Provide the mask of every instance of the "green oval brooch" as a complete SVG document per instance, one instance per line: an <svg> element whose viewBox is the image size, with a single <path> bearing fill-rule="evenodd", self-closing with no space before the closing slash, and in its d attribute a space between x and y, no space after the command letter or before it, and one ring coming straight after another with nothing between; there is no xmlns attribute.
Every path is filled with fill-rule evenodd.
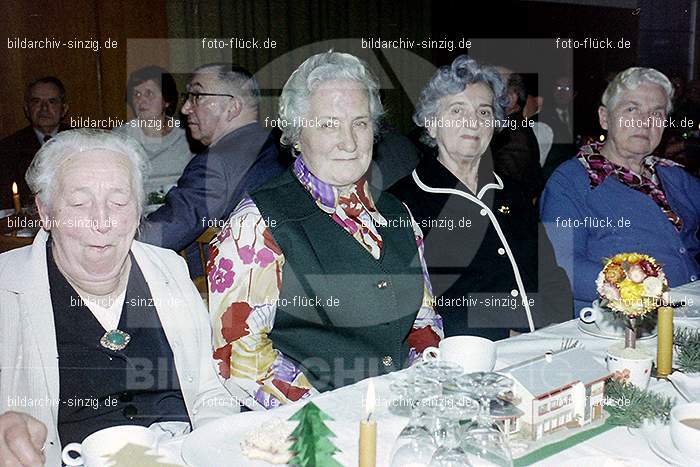
<svg viewBox="0 0 700 467"><path fill-rule="evenodd" d="M100 340L100 344L104 347L110 350L115 351L123 350L128 344L131 338L129 334L123 331L115 329L105 333Z"/></svg>

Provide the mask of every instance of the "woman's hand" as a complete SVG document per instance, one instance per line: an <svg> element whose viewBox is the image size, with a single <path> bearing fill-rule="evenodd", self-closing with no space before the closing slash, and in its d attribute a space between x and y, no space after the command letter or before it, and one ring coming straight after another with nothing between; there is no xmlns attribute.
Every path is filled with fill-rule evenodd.
<svg viewBox="0 0 700 467"><path fill-rule="evenodd" d="M0 467L31 467L44 465L45 459L42 449L47 436L47 428L43 423L32 417L23 413L9 411L0 415Z"/></svg>

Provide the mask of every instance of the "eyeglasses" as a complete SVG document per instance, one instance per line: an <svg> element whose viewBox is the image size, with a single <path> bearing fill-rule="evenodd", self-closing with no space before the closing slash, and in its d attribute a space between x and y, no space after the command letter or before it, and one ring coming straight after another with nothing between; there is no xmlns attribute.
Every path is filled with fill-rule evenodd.
<svg viewBox="0 0 700 467"><path fill-rule="evenodd" d="M557 85L556 88L557 91L563 91L568 92L572 90L572 87L567 85L561 86L563 85Z"/></svg>
<svg viewBox="0 0 700 467"><path fill-rule="evenodd" d="M184 99L183 104L190 101L192 105L196 106L200 104L200 98L207 96L214 96L229 97L233 98L237 96L229 94L211 93L187 92L183 92L180 96Z"/></svg>

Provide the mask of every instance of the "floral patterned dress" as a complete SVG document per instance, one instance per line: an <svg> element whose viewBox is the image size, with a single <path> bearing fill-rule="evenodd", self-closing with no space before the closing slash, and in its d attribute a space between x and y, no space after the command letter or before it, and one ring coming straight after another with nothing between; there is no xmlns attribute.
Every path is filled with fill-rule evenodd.
<svg viewBox="0 0 700 467"><path fill-rule="evenodd" d="M231 378L266 409L318 393L295 363L275 348L269 336L274 326L277 301L280 295L285 257L272 237L266 221L253 201L248 197L239 204L218 236L212 241L207 269L210 290L209 303L214 335L214 358L219 361L219 373L226 379ZM383 246L381 236L376 226L387 222L376 208L365 179L359 180L348 194L342 196L336 188L318 179L308 170L300 156L293 166L293 173L316 201L316 205L344 229L376 259L380 258ZM443 336L442 320L432 307L432 291L423 255L423 236L417 224L411 219L422 267L424 282L423 302L408 338L410 361L414 361L426 347L436 345Z"/></svg>

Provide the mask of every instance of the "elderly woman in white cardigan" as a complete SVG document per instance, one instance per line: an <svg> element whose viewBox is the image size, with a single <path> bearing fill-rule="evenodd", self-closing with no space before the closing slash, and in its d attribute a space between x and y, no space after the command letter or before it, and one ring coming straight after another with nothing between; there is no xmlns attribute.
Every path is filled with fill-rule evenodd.
<svg viewBox="0 0 700 467"><path fill-rule="evenodd" d="M34 192L43 227L32 245L0 255L0 456L2 465L60 465L61 445L81 441L92 432L114 425L135 424L146 426L163 421L179 421L197 427L211 418L239 411L238 405L218 381L211 357L210 331L206 310L189 277L184 261L173 252L134 241L144 201L143 181L148 165L143 149L129 138L95 130L74 130L61 133L39 150L27 173L27 182Z"/></svg>

